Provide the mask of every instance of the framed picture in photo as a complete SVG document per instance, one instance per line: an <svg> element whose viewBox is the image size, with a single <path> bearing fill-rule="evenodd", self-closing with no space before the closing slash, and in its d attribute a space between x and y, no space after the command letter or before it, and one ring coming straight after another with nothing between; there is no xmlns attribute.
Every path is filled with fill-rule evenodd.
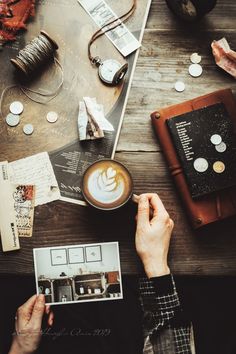
<svg viewBox="0 0 236 354"><path fill-rule="evenodd" d="M85 262L84 257L84 248L82 247L75 247L71 248L68 248L68 258L69 264L79 263L83 263Z"/></svg>
<svg viewBox="0 0 236 354"><path fill-rule="evenodd" d="M66 265L68 263L67 258L67 254L66 249L62 248L64 249L52 249L50 250L51 256L51 263L53 266L58 265Z"/></svg>
<svg viewBox="0 0 236 354"><path fill-rule="evenodd" d="M101 246L99 245L95 245L97 246L89 246L85 247L86 261L87 262L95 262L102 261L102 257Z"/></svg>

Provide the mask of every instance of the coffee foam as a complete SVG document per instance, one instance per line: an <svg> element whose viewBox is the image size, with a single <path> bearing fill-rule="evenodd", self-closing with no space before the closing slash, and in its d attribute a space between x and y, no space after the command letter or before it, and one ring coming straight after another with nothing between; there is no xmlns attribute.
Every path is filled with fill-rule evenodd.
<svg viewBox="0 0 236 354"><path fill-rule="evenodd" d="M119 206L126 202L130 195L132 190L132 181L131 177L125 167L114 161L108 160L103 160L97 162L88 169L84 177L83 184L83 191L86 198L94 205L104 209L114 208Z"/></svg>

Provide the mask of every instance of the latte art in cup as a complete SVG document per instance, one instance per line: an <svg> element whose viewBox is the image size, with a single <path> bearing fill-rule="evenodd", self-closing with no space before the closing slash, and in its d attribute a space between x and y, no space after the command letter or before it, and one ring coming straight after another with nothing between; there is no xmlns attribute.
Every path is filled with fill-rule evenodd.
<svg viewBox="0 0 236 354"><path fill-rule="evenodd" d="M83 178L82 187L83 194L86 200L92 205L100 209L114 209L119 207L127 202L130 197L132 193L132 189L133 185L131 176L127 169L121 164L116 161L112 160L100 160L91 165L86 171Z"/></svg>

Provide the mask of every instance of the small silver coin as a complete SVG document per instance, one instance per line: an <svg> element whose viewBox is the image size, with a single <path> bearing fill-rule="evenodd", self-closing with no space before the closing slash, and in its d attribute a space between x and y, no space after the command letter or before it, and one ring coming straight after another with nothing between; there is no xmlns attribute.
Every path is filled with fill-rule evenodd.
<svg viewBox="0 0 236 354"><path fill-rule="evenodd" d="M46 117L48 122L51 123L55 123L58 119L58 114L56 112L52 111L50 112L48 112Z"/></svg>
<svg viewBox="0 0 236 354"><path fill-rule="evenodd" d="M10 112L16 115L21 114L23 112L24 108L23 104L19 101L15 101L11 103L10 106Z"/></svg>
<svg viewBox="0 0 236 354"><path fill-rule="evenodd" d="M189 67L189 74L193 77L199 77L202 73L203 70L200 64L191 64Z"/></svg>
<svg viewBox="0 0 236 354"><path fill-rule="evenodd" d="M201 173L206 171L207 170L209 165L207 160L204 158L199 158L195 159L193 164L194 168L197 172L201 172Z"/></svg>
<svg viewBox="0 0 236 354"><path fill-rule="evenodd" d="M221 153L225 152L227 148L226 144L222 141L220 144L216 145L215 146L216 151Z"/></svg>
<svg viewBox="0 0 236 354"><path fill-rule="evenodd" d="M31 124L26 124L25 126L24 124L23 131L26 135L31 135L33 133L34 129L33 125Z"/></svg>
<svg viewBox="0 0 236 354"><path fill-rule="evenodd" d="M175 90L178 92L183 92L185 90L185 86L184 82L180 81L177 81L175 84Z"/></svg>
<svg viewBox="0 0 236 354"><path fill-rule="evenodd" d="M6 117L6 122L9 126L14 127L18 125L20 121L20 119L19 115L14 115L16 114L9 113Z"/></svg>
<svg viewBox="0 0 236 354"><path fill-rule="evenodd" d="M210 141L213 143L211 144L217 145L221 144L222 140L222 138L219 134L215 134L211 136Z"/></svg>
<svg viewBox="0 0 236 354"><path fill-rule="evenodd" d="M200 63L202 58L201 57L198 53L192 53L190 57L190 61L194 64L198 64Z"/></svg>

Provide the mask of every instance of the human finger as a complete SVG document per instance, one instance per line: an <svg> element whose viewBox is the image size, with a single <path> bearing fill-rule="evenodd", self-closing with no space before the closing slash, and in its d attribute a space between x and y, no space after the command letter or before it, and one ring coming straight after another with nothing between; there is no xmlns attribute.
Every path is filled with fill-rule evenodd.
<svg viewBox="0 0 236 354"><path fill-rule="evenodd" d="M48 320L48 325L51 326L53 325L54 317L54 313L52 311L49 313Z"/></svg>
<svg viewBox="0 0 236 354"><path fill-rule="evenodd" d="M137 222L137 227L148 225L149 225L149 203L148 198L145 194L141 194L140 197L138 205Z"/></svg>
<svg viewBox="0 0 236 354"><path fill-rule="evenodd" d="M45 313L48 315L50 312L50 305L45 305Z"/></svg>
<svg viewBox="0 0 236 354"><path fill-rule="evenodd" d="M39 329L41 328L42 320L45 309L45 298L43 294L40 294L37 298L34 306L30 322L35 329Z"/></svg>
<svg viewBox="0 0 236 354"><path fill-rule="evenodd" d="M36 300L37 295L34 295L28 299L25 303L18 308L16 315L17 328L21 328L25 326L25 324L29 322L31 318L32 313Z"/></svg>
<svg viewBox="0 0 236 354"><path fill-rule="evenodd" d="M169 217L169 215L162 202L160 198L157 194L152 194L151 198L150 199L150 203L153 208L153 218L159 217L157 218L162 219Z"/></svg>

